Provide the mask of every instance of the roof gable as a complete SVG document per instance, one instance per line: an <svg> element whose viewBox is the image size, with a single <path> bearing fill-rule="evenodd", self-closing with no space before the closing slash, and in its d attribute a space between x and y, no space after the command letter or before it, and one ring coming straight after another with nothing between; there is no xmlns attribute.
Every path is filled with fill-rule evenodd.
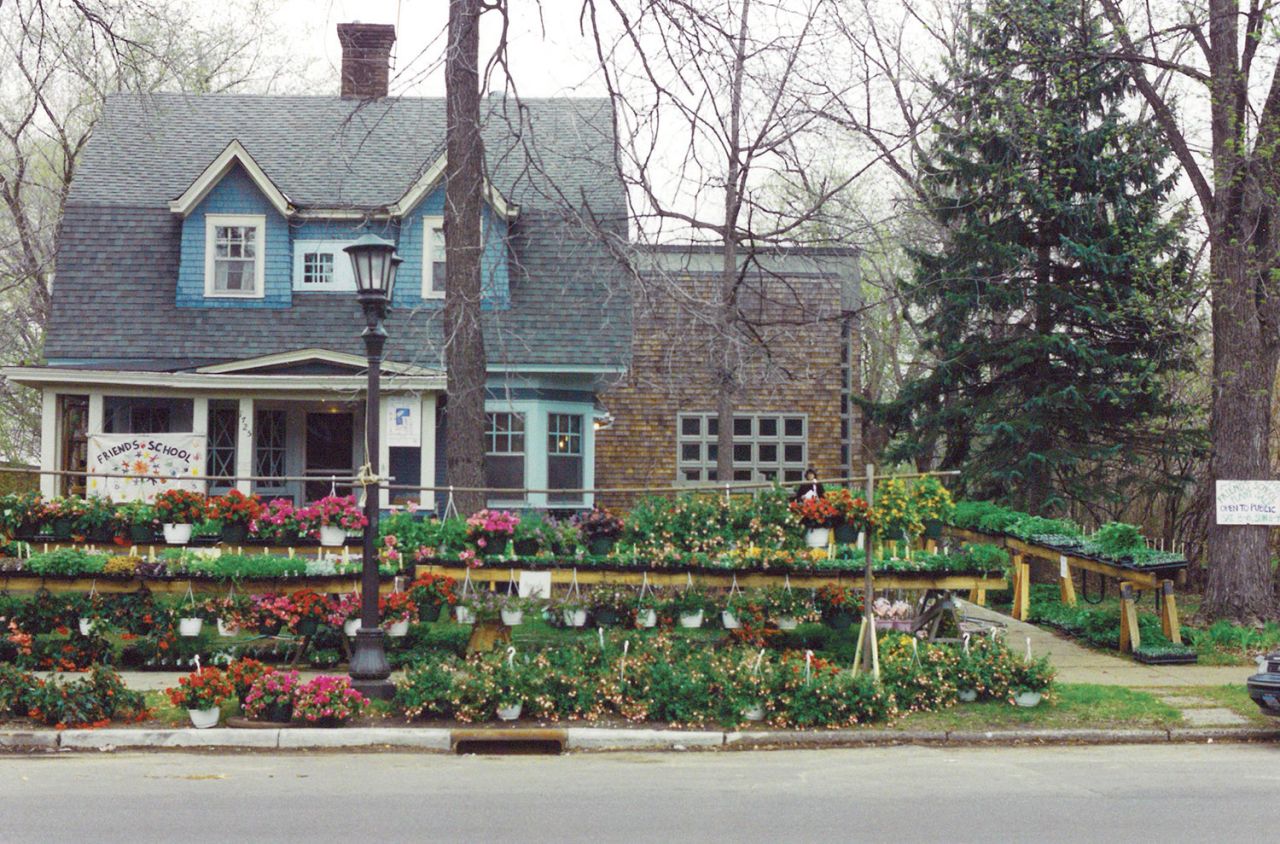
<svg viewBox="0 0 1280 844"><path fill-rule="evenodd" d="M218 183L239 164L261 193L282 216L289 216L294 209L293 203L276 185L238 140L233 139L214 160L210 162L182 194L169 203L170 210L184 218L190 214Z"/></svg>

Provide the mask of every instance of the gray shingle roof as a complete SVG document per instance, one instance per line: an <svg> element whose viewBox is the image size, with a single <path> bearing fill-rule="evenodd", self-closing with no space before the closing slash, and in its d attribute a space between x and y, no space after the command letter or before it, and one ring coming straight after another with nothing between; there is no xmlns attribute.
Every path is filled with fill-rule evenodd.
<svg viewBox="0 0 1280 844"><path fill-rule="evenodd" d="M295 294L292 309L179 309L174 304L181 222L167 207L233 139L239 140L281 190L301 206L378 206L394 202L443 151L444 102L438 99L398 99L363 104L334 97L202 96L197 95L113 96L77 168L63 221L46 354L49 359L110 359L169 369L176 361L209 362L316 346L360 354L355 297ZM549 99L526 101L518 133L493 99L486 123L486 157L493 186L522 208L512 230L511 309L484 315L490 364L621 365L629 358L631 323L626 274L599 232L626 241L625 194L613 166L612 127L606 100ZM430 365L441 358L440 310L426 309L392 314L389 357Z"/></svg>

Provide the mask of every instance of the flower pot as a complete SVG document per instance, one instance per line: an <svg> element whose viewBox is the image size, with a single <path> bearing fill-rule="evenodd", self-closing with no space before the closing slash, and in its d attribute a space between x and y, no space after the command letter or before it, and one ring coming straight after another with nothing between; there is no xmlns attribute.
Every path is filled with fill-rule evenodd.
<svg viewBox="0 0 1280 844"><path fill-rule="evenodd" d="M958 699L962 702L968 703L976 701L978 694L975 689L963 689L958 692Z"/></svg>
<svg viewBox="0 0 1280 844"><path fill-rule="evenodd" d="M512 627L522 624L524 611L517 609L504 609L501 610L501 620L504 625Z"/></svg>
<svg viewBox="0 0 1280 844"><path fill-rule="evenodd" d="M273 618L275 619L265 620L260 623L258 627L258 632L265 636L276 636L281 630L283 623L279 618Z"/></svg>
<svg viewBox="0 0 1280 844"><path fill-rule="evenodd" d="M855 620L853 613L836 611L824 616L824 621L831 627L836 630L846 630L850 628Z"/></svg>
<svg viewBox="0 0 1280 844"><path fill-rule="evenodd" d="M222 619L217 619L217 626L218 634L223 637L232 637L238 634L239 627Z"/></svg>
<svg viewBox="0 0 1280 844"><path fill-rule="evenodd" d="M197 729L205 729L214 727L218 724L220 717L220 709L216 706L205 709L188 709L187 711L193 726Z"/></svg>
<svg viewBox="0 0 1280 844"><path fill-rule="evenodd" d="M347 620L344 624L344 632L347 637L351 638L355 638L361 625L361 620L358 618Z"/></svg>
<svg viewBox="0 0 1280 844"><path fill-rule="evenodd" d="M513 550L517 557L534 557L540 550L538 539L521 539L513 541Z"/></svg>
<svg viewBox="0 0 1280 844"><path fill-rule="evenodd" d="M1018 706L1028 708L1037 706L1042 701L1042 693L1031 691L1018 692L1015 696L1015 702Z"/></svg>
<svg viewBox="0 0 1280 844"><path fill-rule="evenodd" d="M95 620L91 618L81 617L78 621L79 631L82 636L89 636L92 632L95 625Z"/></svg>
<svg viewBox="0 0 1280 844"><path fill-rule="evenodd" d="M189 543L191 539L193 526L189 524L165 523L163 526L163 532L165 543L173 545L185 545Z"/></svg>
<svg viewBox="0 0 1280 844"><path fill-rule="evenodd" d="M765 713L762 704L757 704L743 711L743 717L746 721L755 722L762 721Z"/></svg>
<svg viewBox="0 0 1280 844"><path fill-rule="evenodd" d="M344 545L346 541L346 530L340 526L325 525L319 528L320 544L325 547L340 547Z"/></svg>
<svg viewBox="0 0 1280 844"><path fill-rule="evenodd" d="M74 527L74 523L72 519L68 518L57 518L51 521L50 527L53 538L57 541L66 541L71 539Z"/></svg>
<svg viewBox="0 0 1280 844"><path fill-rule="evenodd" d="M93 528L89 532L88 539L93 542L102 543L112 543L116 535L115 529L109 525L104 525Z"/></svg>
<svg viewBox="0 0 1280 844"><path fill-rule="evenodd" d="M721 618L723 627L728 630L733 630L740 629L741 625L735 614L727 610L721 612Z"/></svg>
<svg viewBox="0 0 1280 844"><path fill-rule="evenodd" d="M297 628L297 635L304 637L308 637L312 636L317 632L319 625L318 619L310 618L299 620Z"/></svg>
<svg viewBox="0 0 1280 844"><path fill-rule="evenodd" d="M429 604L424 606L419 606L419 620L422 622L436 622L440 617L442 609L442 605L438 604Z"/></svg>
<svg viewBox="0 0 1280 844"><path fill-rule="evenodd" d="M183 637L196 637L200 635L203 625L203 619L196 617L188 617L179 619L179 634Z"/></svg>
<svg viewBox="0 0 1280 844"><path fill-rule="evenodd" d="M834 529L834 539L837 544L852 544L856 543L859 532L858 528L852 525L845 524L841 524Z"/></svg>
<svg viewBox="0 0 1280 844"><path fill-rule="evenodd" d="M507 721L513 721L520 717L522 710L522 702L509 706L497 706L497 714L500 720Z"/></svg>
<svg viewBox="0 0 1280 844"><path fill-rule="evenodd" d="M455 617L458 623L463 624L475 624L475 613L470 607L460 606L455 606Z"/></svg>
<svg viewBox="0 0 1280 844"><path fill-rule="evenodd" d="M291 719L294 706L292 701L288 700L284 701L279 701L268 705L263 713L263 720L275 723L288 723Z"/></svg>
<svg viewBox="0 0 1280 844"><path fill-rule="evenodd" d="M794 617L784 616L776 619L775 622L779 630L788 631L794 630L798 626L798 622Z"/></svg>
<svg viewBox="0 0 1280 844"><path fill-rule="evenodd" d="M810 548L824 548L829 545L830 535L830 529L826 528L811 528L806 531L805 536L806 545Z"/></svg>
<svg viewBox="0 0 1280 844"><path fill-rule="evenodd" d="M657 614L655 609L651 608L641 609L637 611L637 627L644 629L654 628L657 624Z"/></svg>
<svg viewBox="0 0 1280 844"><path fill-rule="evenodd" d="M147 544L155 541L155 530L154 525L150 523L144 524L131 524L129 528L129 537L132 542L138 544Z"/></svg>
<svg viewBox="0 0 1280 844"><path fill-rule="evenodd" d="M406 636L409 629L410 623L406 618L388 625L387 630L387 636L394 638L402 638Z"/></svg>
<svg viewBox="0 0 1280 844"><path fill-rule="evenodd" d="M588 612L584 609L567 609L563 611L563 619L566 626L570 627L579 628L585 626Z"/></svg>
<svg viewBox="0 0 1280 844"><path fill-rule="evenodd" d="M589 553L596 556L605 556L609 554L617 541L614 537L592 537L587 544Z"/></svg>
<svg viewBox="0 0 1280 844"><path fill-rule="evenodd" d="M596 625L602 627L614 627L618 625L621 620L617 611L610 607L602 607L592 611Z"/></svg>
<svg viewBox="0 0 1280 844"><path fill-rule="evenodd" d="M683 628L693 629L700 628L703 622L703 611L699 610L693 613L681 612L678 617L679 625Z"/></svg>
<svg viewBox="0 0 1280 844"><path fill-rule="evenodd" d="M221 540L223 544L232 545L242 545L247 541L250 527L246 524L224 524L221 528Z"/></svg>
<svg viewBox="0 0 1280 844"><path fill-rule="evenodd" d="M924 538L934 540L941 540L943 533L943 524L941 520L934 519L924 520Z"/></svg>

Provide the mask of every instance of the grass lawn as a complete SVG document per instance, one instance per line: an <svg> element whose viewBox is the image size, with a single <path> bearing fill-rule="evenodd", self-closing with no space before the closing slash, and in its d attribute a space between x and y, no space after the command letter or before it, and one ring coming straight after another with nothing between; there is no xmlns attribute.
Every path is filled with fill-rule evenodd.
<svg viewBox="0 0 1280 844"><path fill-rule="evenodd" d="M943 711L911 714L895 724L894 728L906 730L963 730L1083 728L1163 728L1180 726L1183 718L1177 709L1160 701L1154 694L1120 687L1089 684L1057 684L1053 700L1032 708L1022 708L999 702L979 702L964 704Z"/></svg>
<svg viewBox="0 0 1280 844"><path fill-rule="evenodd" d="M1219 686L1195 687L1186 691L1214 704L1231 710L1249 719L1251 726L1270 728L1280 728L1280 718L1265 715L1251 699L1246 686L1241 683Z"/></svg>

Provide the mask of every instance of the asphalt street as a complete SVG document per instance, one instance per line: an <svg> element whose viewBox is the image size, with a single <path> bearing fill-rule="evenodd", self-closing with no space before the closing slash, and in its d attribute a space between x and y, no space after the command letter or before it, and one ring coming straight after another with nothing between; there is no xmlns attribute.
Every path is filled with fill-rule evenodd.
<svg viewBox="0 0 1280 844"><path fill-rule="evenodd" d="M0 757L0 838L4 841L144 842L265 841L665 841L1015 841L1275 841L1280 820L1280 746L1184 745L1032 748L879 748L815 751L574 755L559 757L463 757L405 754L208 755L147 753Z"/></svg>

